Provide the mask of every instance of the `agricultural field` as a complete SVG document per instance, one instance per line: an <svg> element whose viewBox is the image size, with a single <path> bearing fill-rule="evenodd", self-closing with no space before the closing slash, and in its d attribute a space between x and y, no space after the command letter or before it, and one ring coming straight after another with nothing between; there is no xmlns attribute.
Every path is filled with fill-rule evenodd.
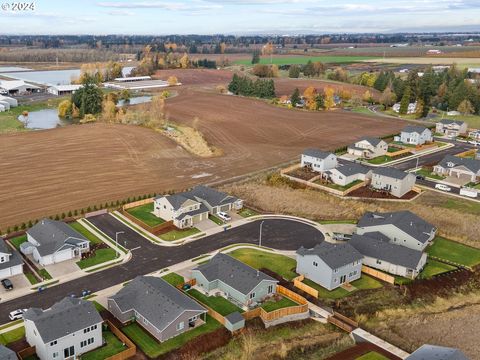
<svg viewBox="0 0 480 360"><path fill-rule="evenodd" d="M423 57L391 57L383 58L369 59L363 60L367 62L382 63L390 64L421 65L446 65L457 64L458 68L463 68L476 67L480 66L480 61L476 58L468 58L446 57L436 57L427 56Z"/></svg>
<svg viewBox="0 0 480 360"><path fill-rule="evenodd" d="M368 60L372 60L376 57L360 56L284 56L280 57L273 55L271 59L269 56L262 56L259 63L264 64L288 65L293 64L305 64L309 61L316 62L320 62L330 64L345 64L358 62L362 62ZM245 65L251 65L251 57L250 59L237 60L234 64Z"/></svg>

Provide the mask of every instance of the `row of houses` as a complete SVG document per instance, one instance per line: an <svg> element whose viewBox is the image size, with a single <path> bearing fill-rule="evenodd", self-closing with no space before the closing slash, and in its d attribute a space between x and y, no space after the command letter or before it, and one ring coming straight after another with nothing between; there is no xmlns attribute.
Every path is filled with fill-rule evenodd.
<svg viewBox="0 0 480 360"><path fill-rule="evenodd" d="M463 179L467 182L478 183L480 180L480 160L478 159L463 158L457 156L447 155L436 165L433 168L433 173L443 176L449 177L455 177L459 179Z"/></svg>
<svg viewBox="0 0 480 360"><path fill-rule="evenodd" d="M344 243L335 243L323 242L310 249L301 248L297 250L297 272L328 290L332 290L360 278L363 265L395 275L413 279L417 277L426 264L427 256L425 249L433 240L437 231L435 227L409 211L387 213L367 212L358 222L355 232L349 241Z"/></svg>

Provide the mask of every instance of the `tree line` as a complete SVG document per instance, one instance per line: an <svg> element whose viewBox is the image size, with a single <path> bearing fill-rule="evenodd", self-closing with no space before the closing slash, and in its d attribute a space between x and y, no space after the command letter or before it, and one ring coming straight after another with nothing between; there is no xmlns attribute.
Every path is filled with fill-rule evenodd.
<svg viewBox="0 0 480 360"><path fill-rule="evenodd" d="M236 74L234 74L231 81L228 86L228 90L232 93L236 95L249 96L261 98L271 98L275 97L275 88L273 80L259 79L253 80L247 76L239 76Z"/></svg>

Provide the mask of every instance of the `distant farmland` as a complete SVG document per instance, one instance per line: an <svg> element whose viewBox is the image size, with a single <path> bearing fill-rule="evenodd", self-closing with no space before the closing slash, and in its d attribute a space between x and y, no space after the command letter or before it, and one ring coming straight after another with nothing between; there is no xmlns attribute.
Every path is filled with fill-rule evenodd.
<svg viewBox="0 0 480 360"><path fill-rule="evenodd" d="M260 64L269 64L271 63L279 65L285 65L298 64L300 65L305 64L309 61L315 62L330 63L343 63L341 64L349 63L362 62L368 60L378 59L378 57L362 56L302 56L280 57L273 57L271 62L270 56L262 56L260 60ZM244 65L251 65L251 59L243 59L235 61L235 64Z"/></svg>

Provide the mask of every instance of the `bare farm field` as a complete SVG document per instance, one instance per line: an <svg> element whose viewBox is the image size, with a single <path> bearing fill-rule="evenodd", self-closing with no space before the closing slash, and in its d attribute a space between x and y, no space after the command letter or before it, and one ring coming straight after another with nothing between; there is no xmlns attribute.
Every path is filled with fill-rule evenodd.
<svg viewBox="0 0 480 360"><path fill-rule="evenodd" d="M182 85L207 85L222 84L227 85L231 80L234 72L227 70L205 69L174 69L172 70L159 70L155 73L154 77L159 79L166 80L171 76L175 76Z"/></svg>

